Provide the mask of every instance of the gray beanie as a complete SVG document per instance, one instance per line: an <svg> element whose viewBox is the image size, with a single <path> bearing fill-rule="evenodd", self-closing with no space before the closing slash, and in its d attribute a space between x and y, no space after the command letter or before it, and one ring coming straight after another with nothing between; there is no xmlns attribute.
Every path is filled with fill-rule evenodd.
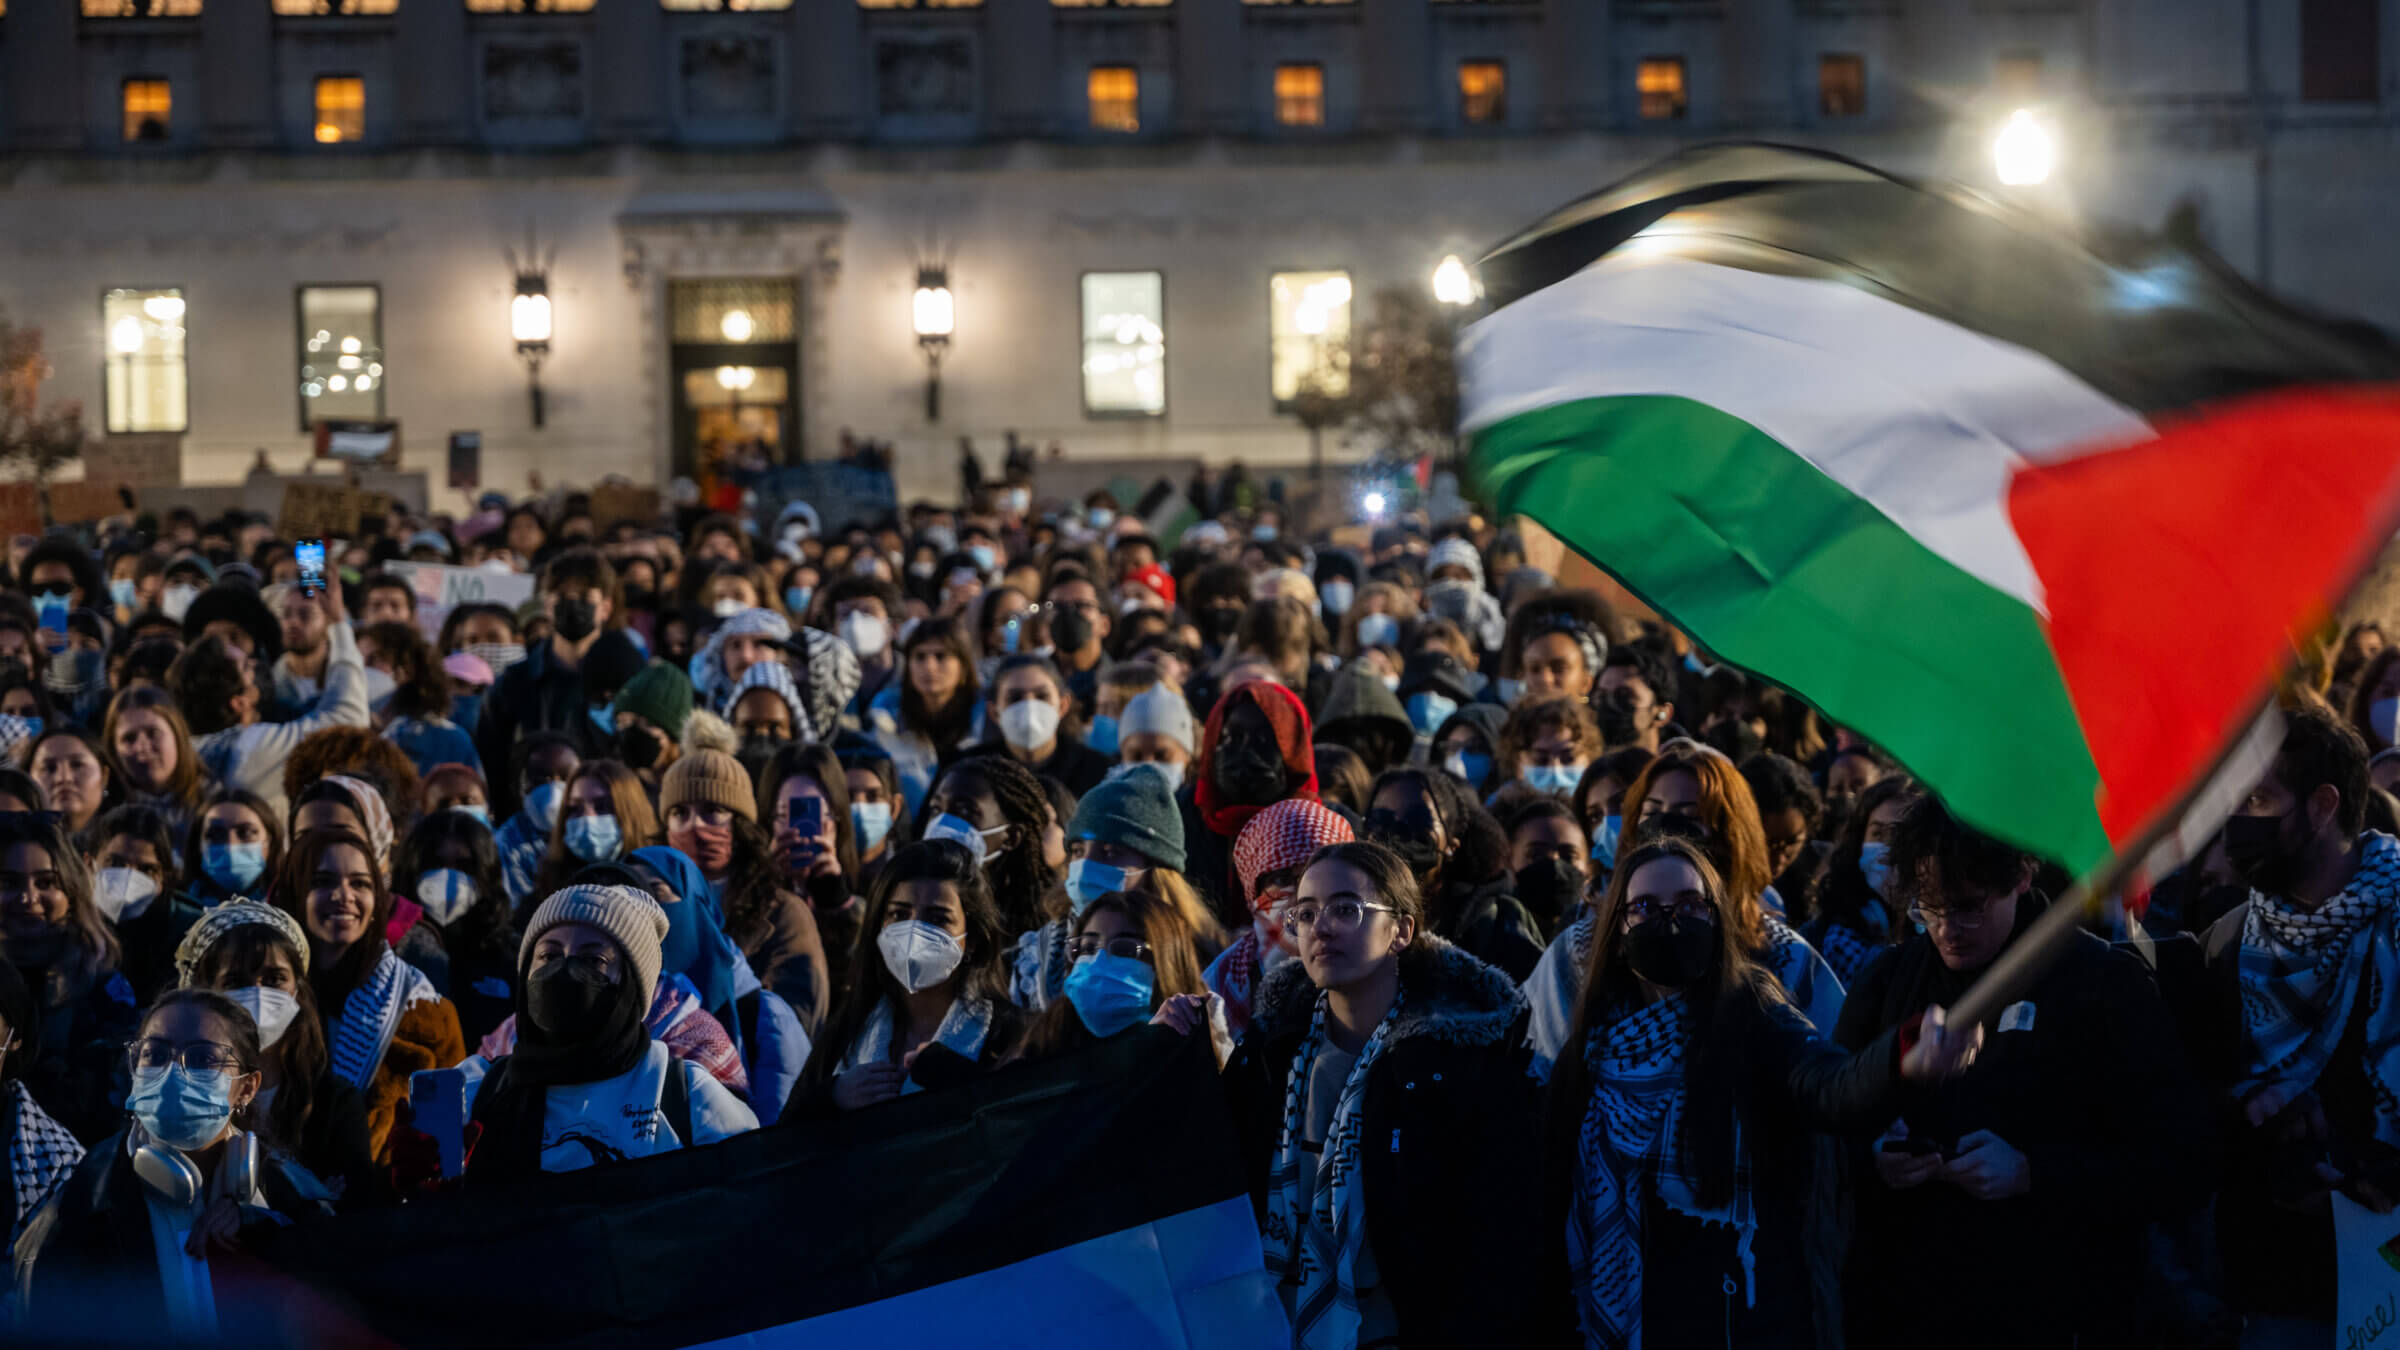
<svg viewBox="0 0 2400 1350"><path fill-rule="evenodd" d="M577 885L557 891L541 903L525 929L518 958L520 974L527 968L539 937L550 929L570 923L588 924L609 934L625 952L640 994L640 1007L646 1014L654 998L662 961L662 944L670 923L661 906L646 894L628 887L607 885Z"/></svg>
<svg viewBox="0 0 2400 1350"><path fill-rule="evenodd" d="M1159 866L1179 872L1187 866L1182 816L1163 773L1147 764L1122 765L1082 798L1067 829L1067 842L1098 840L1133 849Z"/></svg>
<svg viewBox="0 0 2400 1350"><path fill-rule="evenodd" d="M1118 719L1119 739L1139 734L1162 734L1180 743L1188 754L1196 755L1198 750L1195 723L1187 700L1162 683L1128 700Z"/></svg>

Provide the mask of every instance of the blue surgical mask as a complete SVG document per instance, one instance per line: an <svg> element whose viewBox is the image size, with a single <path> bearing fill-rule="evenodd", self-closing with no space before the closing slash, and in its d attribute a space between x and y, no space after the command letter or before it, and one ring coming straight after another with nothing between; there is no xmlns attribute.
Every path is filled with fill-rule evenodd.
<svg viewBox="0 0 2400 1350"><path fill-rule="evenodd" d="M618 856L622 843L621 827L614 815L588 815L572 818L565 822L563 841L568 852L582 861L594 863L614 860Z"/></svg>
<svg viewBox="0 0 2400 1350"><path fill-rule="evenodd" d="M137 604L136 582L131 579L119 579L111 582L109 587L112 602L121 609L130 610Z"/></svg>
<svg viewBox="0 0 2400 1350"><path fill-rule="evenodd" d="M530 791L525 798L525 812L540 833L547 834L554 828L564 789L562 783L556 780L545 780ZM613 725L609 728L613 734Z"/></svg>
<svg viewBox="0 0 2400 1350"><path fill-rule="evenodd" d="M446 809L468 816L489 827L491 823L489 807L484 803L458 803Z"/></svg>
<svg viewBox="0 0 2400 1350"><path fill-rule="evenodd" d="M1152 1014L1151 1002L1155 986L1155 972L1141 960L1104 952L1079 960L1064 980L1064 993L1087 1028L1097 1037L1107 1038L1148 1020Z"/></svg>
<svg viewBox="0 0 2400 1350"><path fill-rule="evenodd" d="M1087 519L1090 527L1095 530L1105 530L1113 524L1116 512L1104 507L1093 507L1088 510Z"/></svg>
<svg viewBox="0 0 2400 1350"><path fill-rule="evenodd" d="M1399 623L1394 617L1386 613L1378 612L1360 617L1355 628L1359 647L1395 646L1399 636Z"/></svg>
<svg viewBox="0 0 2400 1350"><path fill-rule="evenodd" d="M1258 542L1272 542L1277 536L1277 528L1274 524L1261 523L1254 526L1251 532L1251 538Z"/></svg>
<svg viewBox="0 0 2400 1350"><path fill-rule="evenodd" d="M612 700L610 704L587 708L587 713L595 727L605 736L614 736L616 729Z"/></svg>
<svg viewBox="0 0 2400 1350"><path fill-rule="evenodd" d="M1105 714L1093 717L1085 742L1091 749L1112 758L1118 753L1120 732L1117 718Z"/></svg>
<svg viewBox="0 0 2400 1350"><path fill-rule="evenodd" d="M1444 768L1472 787L1479 787L1489 776L1493 767L1493 756L1487 753L1464 751L1454 751L1445 759Z"/></svg>
<svg viewBox="0 0 2400 1350"><path fill-rule="evenodd" d="M202 870L211 881L228 892L243 893L253 886L264 873L266 864L266 847L260 843L208 843L203 846Z"/></svg>
<svg viewBox="0 0 2400 1350"><path fill-rule="evenodd" d="M979 569L987 575L995 570L998 564L997 552L991 545L980 543L969 545L968 553L974 558Z"/></svg>
<svg viewBox="0 0 2400 1350"><path fill-rule="evenodd" d="M861 853L870 852L882 843L889 831L893 820L893 806L888 802L854 802L850 808L857 847Z"/></svg>
<svg viewBox="0 0 2400 1350"><path fill-rule="evenodd" d="M1355 597L1355 586L1347 580L1337 578L1325 582L1319 589L1320 610L1323 616L1330 619L1337 619L1347 612Z"/></svg>
<svg viewBox="0 0 2400 1350"><path fill-rule="evenodd" d="M194 1073L176 1062L156 1069L135 1070L126 1105L154 1141L189 1153L211 1144L229 1123L232 1114L231 1093L235 1076L225 1071Z"/></svg>
<svg viewBox="0 0 2400 1350"><path fill-rule="evenodd" d="M1868 885L1879 896L1883 895L1890 873L1889 846L1886 842L1871 841L1862 843L1858 866Z"/></svg>
<svg viewBox="0 0 2400 1350"><path fill-rule="evenodd" d="M44 730L45 719L36 715L27 715L19 719L25 723L25 734L28 740L39 738Z"/></svg>
<svg viewBox="0 0 2400 1350"><path fill-rule="evenodd" d="M1077 917L1092 901L1109 892L1124 890L1133 872L1124 868L1086 858L1078 858L1070 863L1064 885L1074 913Z"/></svg>
<svg viewBox="0 0 2400 1350"><path fill-rule="evenodd" d="M1503 677L1497 680L1497 696L1503 705L1514 706L1524 692L1524 682L1520 679Z"/></svg>
<svg viewBox="0 0 2400 1350"><path fill-rule="evenodd" d="M796 618L805 615L813 597L813 587L796 586L784 588L785 607L788 613Z"/></svg>
<svg viewBox="0 0 2400 1350"><path fill-rule="evenodd" d="M1624 819L1620 814L1612 812L1605 816L1601 828L1593 840L1590 857L1604 868L1613 870Z"/></svg>
<svg viewBox="0 0 2400 1350"><path fill-rule="evenodd" d="M989 860L990 840L1006 832L1007 826L996 827L988 831L981 831L962 818L950 813L941 813L927 826L922 837L927 840L946 839L966 849L979 867Z"/></svg>
<svg viewBox="0 0 2400 1350"><path fill-rule="evenodd" d="M1521 778L1537 790L1555 796L1564 796L1572 793L1587 766L1583 764L1541 765L1528 764L1521 767Z"/></svg>
<svg viewBox="0 0 2400 1350"><path fill-rule="evenodd" d="M1430 737L1457 711L1458 703L1446 695L1430 691L1421 691L1409 696L1406 701L1406 709L1409 720L1419 735Z"/></svg>

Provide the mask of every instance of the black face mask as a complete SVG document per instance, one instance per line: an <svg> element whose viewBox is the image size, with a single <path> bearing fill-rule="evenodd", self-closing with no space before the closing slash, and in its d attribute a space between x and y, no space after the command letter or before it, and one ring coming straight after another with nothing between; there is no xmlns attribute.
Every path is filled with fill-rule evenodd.
<svg viewBox="0 0 2400 1350"><path fill-rule="evenodd" d="M1629 690L1621 688L1614 693L1597 698L1593 705L1604 745L1614 747L1631 744L1636 740L1640 730Z"/></svg>
<svg viewBox="0 0 2400 1350"><path fill-rule="evenodd" d="M613 986L592 958L579 956L552 963L530 976L526 985L527 1015L556 1043L571 1043L587 1038L597 1030L609 1010Z"/></svg>
<svg viewBox="0 0 2400 1350"><path fill-rule="evenodd" d="M1230 639L1239 625L1244 611L1240 606L1220 605L1205 609L1200 616L1200 623L1204 636L1209 640L1220 644Z"/></svg>
<svg viewBox="0 0 2400 1350"><path fill-rule="evenodd" d="M1424 882L1438 867L1444 857L1429 834L1371 828L1364 835L1368 840L1382 845L1399 855L1419 881Z"/></svg>
<svg viewBox="0 0 2400 1350"><path fill-rule="evenodd" d="M2263 894L2285 895L2297 879L2301 861L2298 850L2284 841L2285 827L2291 816L2287 814L2271 817L2237 815L2228 818L2224 826L2224 843L2227 860L2237 875Z"/></svg>
<svg viewBox="0 0 2400 1350"><path fill-rule="evenodd" d="M1653 986L1670 989L1683 989L1705 978L1717 959L1718 930L1712 922L1673 915L1661 915L1639 923L1624 935L1623 945L1627 964L1634 974Z"/></svg>
<svg viewBox="0 0 2400 1350"><path fill-rule="evenodd" d="M1581 899L1584 877L1568 859L1552 857L1534 863L1514 873L1514 891L1517 899L1537 918L1548 924L1554 923Z"/></svg>
<svg viewBox="0 0 2400 1350"><path fill-rule="evenodd" d="M1056 649L1062 653L1079 652L1089 644L1094 635L1094 627L1091 621L1080 609L1062 608L1055 613L1052 619L1050 629Z"/></svg>
<svg viewBox="0 0 2400 1350"><path fill-rule="evenodd" d="M569 642L579 642L589 637L598 629L597 605L586 596L560 596L554 603L552 618L554 630L558 636Z"/></svg>
<svg viewBox="0 0 2400 1350"><path fill-rule="evenodd" d="M1279 752L1270 747L1261 747L1245 739L1224 739L1217 745L1211 772L1217 788L1232 804L1265 806L1281 799L1285 791L1286 769Z"/></svg>
<svg viewBox="0 0 2400 1350"><path fill-rule="evenodd" d="M618 758L628 767L638 770L652 767L660 756L660 746L656 735L646 728L629 727L618 733Z"/></svg>
<svg viewBox="0 0 2400 1350"><path fill-rule="evenodd" d="M629 609L649 610L654 607L656 593L651 587L628 586L623 589L624 602Z"/></svg>

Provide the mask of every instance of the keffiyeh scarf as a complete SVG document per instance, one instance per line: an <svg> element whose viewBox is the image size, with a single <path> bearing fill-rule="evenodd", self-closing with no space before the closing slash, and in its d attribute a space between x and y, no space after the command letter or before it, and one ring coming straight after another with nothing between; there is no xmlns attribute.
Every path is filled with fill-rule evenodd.
<svg viewBox="0 0 2400 1350"><path fill-rule="evenodd" d="M345 999L340 1025L331 1054L331 1070L337 1078L364 1093L379 1068L404 1012L416 1003L438 1001L439 997L428 979L387 948L367 978Z"/></svg>
<svg viewBox="0 0 2400 1350"><path fill-rule="evenodd" d="M1020 937L1013 959L1011 981L1011 1000L1029 1012L1040 1012L1064 995L1064 979L1075 965L1068 948L1073 926L1069 920L1053 919Z"/></svg>
<svg viewBox="0 0 2400 1350"><path fill-rule="evenodd" d="M2254 891L2244 923L2238 973L2244 1024L2250 1043L2250 1063L2235 1092L2244 1102L2270 1092L2276 1108L2312 1088L2327 1067L2364 998L2365 1070L2375 1102L2375 1138L2400 1147L2400 962L2400 839L2372 832L2362 837L2357 868L2345 888L2313 912Z"/></svg>
<svg viewBox="0 0 2400 1350"><path fill-rule="evenodd" d="M987 1000L963 997L955 997L932 1041L947 1047L971 1061L977 1061L991 1025L993 1009ZM841 1063L840 1072L863 1065L889 1062L895 1027L889 999L879 1000ZM913 1078L905 1079L901 1088L903 1096L921 1090Z"/></svg>
<svg viewBox="0 0 2400 1350"><path fill-rule="evenodd" d="M0 1111L0 1122L12 1122L8 1140L8 1164L14 1211L8 1215L7 1249L12 1251L29 1217L57 1184L85 1157L85 1150L71 1134L41 1110L21 1081L9 1081L3 1089L12 1100L7 1109Z"/></svg>
<svg viewBox="0 0 2400 1350"><path fill-rule="evenodd" d="M790 624L780 615L764 608L752 608L730 616L710 635L700 651L690 660L689 673L694 687L695 703L721 715L729 705L734 691L734 682L724 670L721 654L725 640L738 636L762 637L777 643L786 642L791 636Z"/></svg>
<svg viewBox="0 0 2400 1350"><path fill-rule="evenodd" d="M388 878L395 833L393 819L380 791L365 781L345 775L332 774L321 780L340 788L351 802L362 823L364 836L374 851L376 864Z"/></svg>
<svg viewBox="0 0 2400 1350"><path fill-rule="evenodd" d="M1881 900L1869 899L1861 908L1858 927L1841 920L1828 920L1821 930L1822 954L1839 979L1846 985L1855 981L1867 964L1889 941L1889 920Z"/></svg>
<svg viewBox="0 0 2400 1350"><path fill-rule="evenodd" d="M1302 1144L1305 1111L1314 1061L1325 1044L1326 999L1320 993L1308 1032L1295 1056L1288 1078L1281 1131L1267 1190L1267 1212L1263 1240L1265 1268L1281 1282L1300 1286L1292 1302L1294 1350L1352 1350L1361 1324L1358 1266L1368 1238L1360 1154L1365 1085L1388 1040L1404 1000L1397 999L1364 1046L1342 1088L1320 1155L1309 1153ZM1314 1173L1314 1188L1303 1186L1304 1168Z"/></svg>
<svg viewBox="0 0 2400 1350"><path fill-rule="evenodd" d="M1757 1225L1748 1157L1736 1125L1734 1190L1726 1207L1709 1211L1698 1204L1684 1155L1685 1065L1693 1013L1680 996L1653 1001L1589 1031L1582 1051L1594 1085L1577 1146L1578 1199L1571 1207L1566 1241L1580 1324L1585 1344L1613 1350L1641 1346L1643 1211L1652 1195L1675 1212L1736 1227L1748 1301L1755 1303L1754 1246Z"/></svg>

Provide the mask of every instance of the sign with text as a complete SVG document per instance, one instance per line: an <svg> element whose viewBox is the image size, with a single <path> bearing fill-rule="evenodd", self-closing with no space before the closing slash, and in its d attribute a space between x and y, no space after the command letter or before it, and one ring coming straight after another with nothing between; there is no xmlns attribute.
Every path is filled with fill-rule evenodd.
<svg viewBox="0 0 2400 1350"><path fill-rule="evenodd" d="M656 488L620 483L603 482L592 489L590 494L594 528L603 532L618 521L632 521L645 526L658 523L662 510L661 496Z"/></svg>
<svg viewBox="0 0 2400 1350"><path fill-rule="evenodd" d="M502 605L513 611L534 597L535 579L531 574L496 572L481 568L391 561L384 564L384 572L408 580L417 598L417 624L429 639L437 638L449 611L461 605L485 603Z"/></svg>
<svg viewBox="0 0 2400 1350"><path fill-rule="evenodd" d="M400 423L390 419L320 419L315 422L314 454L318 458L329 458L362 465L395 466L399 463L401 448Z"/></svg>
<svg viewBox="0 0 2400 1350"><path fill-rule="evenodd" d="M472 490L481 487L481 435L475 431L456 431L449 434L447 486L456 490Z"/></svg>
<svg viewBox="0 0 2400 1350"><path fill-rule="evenodd" d="M120 493L125 491L117 481L52 482L47 489L51 521L60 524L78 524L96 522L129 509Z"/></svg>
<svg viewBox="0 0 2400 1350"><path fill-rule="evenodd" d="M83 457L86 481L123 483L136 486L173 486L181 484L182 438L179 433L139 433L110 435L87 445Z"/></svg>
<svg viewBox="0 0 2400 1350"><path fill-rule="evenodd" d="M339 481L297 479L286 482L276 529L285 539L314 537L355 539L369 494Z"/></svg>
<svg viewBox="0 0 2400 1350"><path fill-rule="evenodd" d="M2396 1319L2400 1319L2400 1213L2380 1216L2336 1191L2331 1196L2336 1245L2338 1289L2334 1326L2336 1347L2374 1345L2395 1334Z"/></svg>

